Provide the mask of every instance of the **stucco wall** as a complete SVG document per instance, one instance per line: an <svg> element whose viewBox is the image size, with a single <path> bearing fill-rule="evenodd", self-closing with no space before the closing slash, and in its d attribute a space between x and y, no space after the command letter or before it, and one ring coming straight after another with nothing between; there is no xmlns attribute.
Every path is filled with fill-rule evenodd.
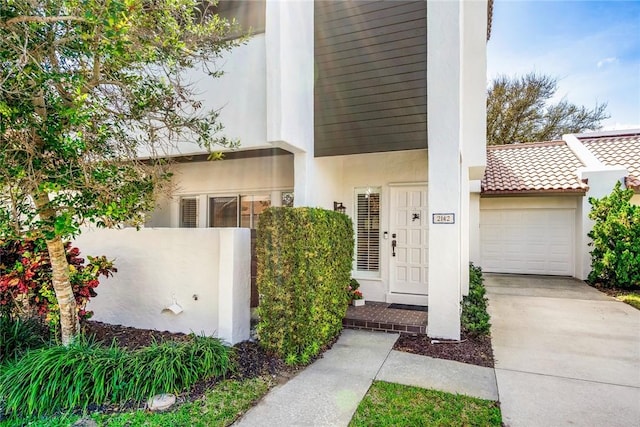
<svg viewBox="0 0 640 427"><path fill-rule="evenodd" d="M203 109L220 111L219 122L224 125L224 129L220 134L240 141L242 149L263 147L267 147L266 112L266 59L265 34L256 34L244 45L238 46L216 61L214 69L221 69L225 73L219 78L211 78L202 70L191 70L186 79L193 84L198 98L203 101ZM205 151L195 144L184 143L178 147L181 154L201 153Z"/></svg>
<svg viewBox="0 0 640 427"><path fill-rule="evenodd" d="M631 199L631 203L635 205L640 205L640 194L635 194Z"/></svg>
<svg viewBox="0 0 640 427"><path fill-rule="evenodd" d="M250 237L248 229L159 229L85 230L74 242L81 250L83 255L104 255L114 260L118 271L112 278L102 279L97 291L98 295L88 304L88 309L95 311L94 320L115 324L176 332L215 335L232 344L249 338L250 304ZM164 309L176 303L184 310L177 315Z"/></svg>

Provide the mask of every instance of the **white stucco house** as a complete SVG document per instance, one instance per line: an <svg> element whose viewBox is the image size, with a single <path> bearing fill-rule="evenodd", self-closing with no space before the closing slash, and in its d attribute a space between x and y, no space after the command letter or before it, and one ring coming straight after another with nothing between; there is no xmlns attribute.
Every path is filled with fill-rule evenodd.
<svg viewBox="0 0 640 427"><path fill-rule="evenodd" d="M556 141L488 147L486 171L479 196L474 196L474 203L479 203L480 211L479 235L471 238L480 245L473 245L472 259L488 272L571 276L585 280L590 272L590 249L587 235L594 223L587 217L590 211L589 197L600 198L609 194L618 180L626 187L636 191L631 202L640 205L640 129L628 130L564 135L562 140Z"/></svg>
<svg viewBox="0 0 640 427"><path fill-rule="evenodd" d="M195 78L209 108L220 108L226 136L239 139L241 149L226 153L224 161L206 161L206 154L196 147L183 146L175 158L175 194L159 202L157 210L150 216L147 227L255 227L261 211L268 206L314 206L330 209L342 205L355 224L357 250L352 270L368 300L429 305L428 334L435 337L460 338L460 301L468 286L470 223L478 223L479 207L470 205L470 189L479 188L486 161L485 133L486 51L490 15L488 1L427 2L423 1L267 1L221 2L221 13L239 17L256 30L247 44L236 49L221 64L225 76L213 81Z"/></svg>

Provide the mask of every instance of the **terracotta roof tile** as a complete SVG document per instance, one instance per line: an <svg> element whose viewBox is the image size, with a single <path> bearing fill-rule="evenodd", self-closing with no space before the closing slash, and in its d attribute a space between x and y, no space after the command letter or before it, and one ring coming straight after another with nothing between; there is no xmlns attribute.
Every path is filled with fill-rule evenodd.
<svg viewBox="0 0 640 427"><path fill-rule="evenodd" d="M640 188L640 132L636 131L631 131L627 134L621 134L613 136L579 137L580 141L604 164L608 166L622 166L627 168L629 175L626 179L628 185L636 189Z"/></svg>
<svg viewBox="0 0 640 427"><path fill-rule="evenodd" d="M576 173L578 168L585 165L577 158L564 141L553 141L540 143L524 144L514 144L503 146L491 146L487 148L487 165L482 185L482 194L527 193L550 192L579 192L583 193L588 189L587 185L579 180Z"/></svg>

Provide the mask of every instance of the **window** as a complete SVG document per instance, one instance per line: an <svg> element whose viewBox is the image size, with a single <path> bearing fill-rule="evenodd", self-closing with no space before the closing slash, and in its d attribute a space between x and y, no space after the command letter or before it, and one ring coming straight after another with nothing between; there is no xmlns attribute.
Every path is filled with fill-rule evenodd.
<svg viewBox="0 0 640 427"><path fill-rule="evenodd" d="M240 211L241 227L254 229L257 228L259 217L265 209L270 206L270 197L265 195L250 195L246 196L241 196L241 209Z"/></svg>
<svg viewBox="0 0 640 427"><path fill-rule="evenodd" d="M241 28L239 34L232 34L236 37L249 31L253 34L265 32L266 0L220 0L217 6L212 6L212 1L207 1L203 2L203 9L208 13L212 12L215 13L231 22L234 18Z"/></svg>
<svg viewBox="0 0 640 427"><path fill-rule="evenodd" d="M208 227L239 227L255 229L257 226L259 218L263 211L271 205L270 198L267 194L256 194L252 195L209 197L209 216Z"/></svg>
<svg viewBox="0 0 640 427"><path fill-rule="evenodd" d="M369 189L356 190L356 217L355 221L356 225L356 271L373 273L378 275L380 267L380 189Z"/></svg>
<svg viewBox="0 0 640 427"><path fill-rule="evenodd" d="M197 198L193 197L189 198L181 198L180 203L180 228L193 228L197 227Z"/></svg>
<svg viewBox="0 0 640 427"><path fill-rule="evenodd" d="M238 223L238 198L234 196L235 197L213 197L209 198L209 227L237 227Z"/></svg>

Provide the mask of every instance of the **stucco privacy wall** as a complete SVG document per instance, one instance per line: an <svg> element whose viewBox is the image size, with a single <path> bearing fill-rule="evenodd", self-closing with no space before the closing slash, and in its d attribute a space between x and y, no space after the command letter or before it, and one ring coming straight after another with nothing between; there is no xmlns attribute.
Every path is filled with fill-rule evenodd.
<svg viewBox="0 0 640 427"><path fill-rule="evenodd" d="M180 163L173 166L173 181L174 189L172 198L163 198L157 201L157 208L150 217L146 225L150 227L179 227L179 200L181 196L222 195L236 195L244 193L268 193L276 191L292 190L294 186L293 177L293 155L279 155L242 159ZM206 196L201 198L201 212L206 212L207 206ZM274 205L279 198L275 195L271 198ZM206 215L200 215L204 220Z"/></svg>
<svg viewBox="0 0 640 427"><path fill-rule="evenodd" d="M85 230L73 243L81 249L83 255L104 255L114 260L118 271L112 278L102 279L97 291L98 296L92 299L87 308L95 313L94 320L129 326L177 332L215 335L231 344L249 339L250 305L250 237L248 229L231 228L179 229L143 229L139 231L128 228L120 230ZM175 303L179 305L182 312L175 314L165 309Z"/></svg>

